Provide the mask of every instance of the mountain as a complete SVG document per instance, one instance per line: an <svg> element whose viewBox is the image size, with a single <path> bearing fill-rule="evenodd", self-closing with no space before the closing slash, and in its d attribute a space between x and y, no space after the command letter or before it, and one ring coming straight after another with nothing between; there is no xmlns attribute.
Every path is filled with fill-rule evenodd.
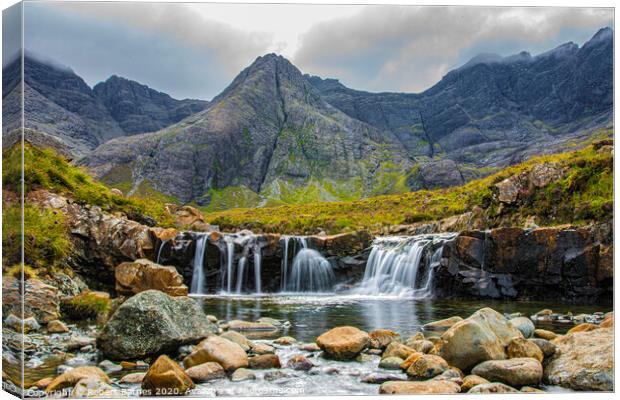
<svg viewBox="0 0 620 400"><path fill-rule="evenodd" d="M210 102L195 100L177 100L138 83L114 76L90 89L71 69L26 58L26 102L27 126L54 135L86 157L80 162L105 182L127 192L161 196L170 201L192 202L213 209L319 201L350 200L376 195L459 185L535 155L562 151L592 139L597 128L613 126L613 30L604 27L581 47L569 42L536 56L523 52L505 57L484 52L444 76L436 85L421 93L371 93L348 88L337 80L305 75L283 57L268 53L241 72L223 92ZM4 98L17 99L18 74L9 68L3 88ZM15 122L20 108L9 106L2 111Z"/></svg>
<svg viewBox="0 0 620 400"><path fill-rule="evenodd" d="M347 88L337 80L306 76L307 80L320 91L325 100L350 116L396 135L412 157L424 156L454 161L467 179L480 167L498 167L517 162L533 154L560 147L568 140L581 136L592 128L611 124L613 108L613 30L604 27L580 48L573 43L566 43L550 51L534 57L526 52L507 57L489 54L479 55L461 67L448 73L443 79L427 91L417 94L393 93L368 93Z"/></svg>
<svg viewBox="0 0 620 400"><path fill-rule="evenodd" d="M158 130L205 108L208 103L196 100L175 100L166 94L158 92L138 83L114 76L92 89L70 68L26 53L24 60L24 106L25 126L58 138L76 155L81 156L87 154L99 145L113 138L132 134ZM21 60L17 59L3 69L3 105L4 133L20 126L21 83Z"/></svg>
<svg viewBox="0 0 620 400"><path fill-rule="evenodd" d="M82 162L104 181L132 191L153 190L172 196L183 202L194 202L216 208L317 200L333 200L406 190L404 178L413 165L395 136L348 116L323 100L320 94L289 61L280 56L269 54L259 58L239 74L221 94L214 98L207 109L156 133L114 139L99 147Z"/></svg>
<svg viewBox="0 0 620 400"><path fill-rule="evenodd" d="M93 94L89 86L69 68L45 62L30 56L24 56L24 123L26 127L47 133L60 139L77 154L83 154L108 140L125 134L105 107ZM3 102L7 104L3 107L4 133L19 126L21 94L21 60L17 59L3 69ZM15 112L7 112L11 108Z"/></svg>
<svg viewBox="0 0 620 400"><path fill-rule="evenodd" d="M93 93L106 107L124 132L128 134L135 134L160 130L206 108L208 102L200 100L177 100L165 93L159 92L137 82L113 75L104 82L99 83L93 87Z"/></svg>

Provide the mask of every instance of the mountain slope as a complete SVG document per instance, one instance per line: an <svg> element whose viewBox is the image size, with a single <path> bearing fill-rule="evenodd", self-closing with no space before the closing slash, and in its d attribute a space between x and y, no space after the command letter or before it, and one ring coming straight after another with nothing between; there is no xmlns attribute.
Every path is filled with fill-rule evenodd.
<svg viewBox="0 0 620 400"><path fill-rule="evenodd" d="M142 184L186 202L194 202L216 208L313 200L333 200L406 190L403 180L385 179L395 175L404 176L413 165L393 136L350 117L323 101L318 91L304 79L300 71L284 58L270 54L258 59L238 75L226 89L212 101L209 108L159 132L113 140L101 146L82 162L106 182L137 190Z"/></svg>
<svg viewBox="0 0 620 400"><path fill-rule="evenodd" d="M156 131L166 127L206 108L209 102L198 100L176 100L165 93L159 92L137 82L113 75L104 82L99 83L93 87L94 95L103 103L126 134L132 134Z"/></svg>
<svg viewBox="0 0 620 400"><path fill-rule="evenodd" d="M43 62L27 55L24 59L24 123L27 128L40 130L59 138L64 142L77 154L83 154L101 143L124 133L102 104L95 98L87 84L69 68ZM3 133L19 125L19 113L7 113L7 108L19 110L21 98L20 92L21 60L17 59L3 69L3 100L11 105L3 110L5 122Z"/></svg>
<svg viewBox="0 0 620 400"><path fill-rule="evenodd" d="M415 94L393 93L368 93L347 88L336 80L305 76L328 102L352 117L396 134L411 156L425 156L452 160L459 165L462 173L467 179L473 172L470 167L497 167L520 161L532 154L543 152L550 147L555 148L593 128L611 124L613 104L613 31L605 27L580 48L571 42L536 57L524 52L508 57L485 54L476 57L462 67L450 72L437 84L423 93Z"/></svg>
<svg viewBox="0 0 620 400"><path fill-rule="evenodd" d="M59 139L68 146L72 153L78 156L87 154L99 145L113 138L136 133L158 130L205 108L208 103L197 100L176 100L165 94L153 90L139 83L115 77L97 85L98 90L94 91L71 69L51 61L43 61L27 53L24 59L24 105L25 127L49 134ZM17 59L3 69L3 132L6 133L20 126L21 83L21 60Z"/></svg>

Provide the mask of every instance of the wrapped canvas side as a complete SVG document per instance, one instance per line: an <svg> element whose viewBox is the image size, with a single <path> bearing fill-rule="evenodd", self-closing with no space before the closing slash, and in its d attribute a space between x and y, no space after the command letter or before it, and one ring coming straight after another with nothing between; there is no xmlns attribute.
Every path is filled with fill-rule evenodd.
<svg viewBox="0 0 620 400"><path fill-rule="evenodd" d="M3 80L2 84L3 100L2 112L3 156L2 229L2 314L3 318L2 333L3 350L2 365L3 369L2 384L4 390L20 397L24 397L24 352L27 346L24 340L23 332L28 326L24 305L25 284L24 269L24 242L23 155L23 62L23 8L21 2L3 11Z"/></svg>

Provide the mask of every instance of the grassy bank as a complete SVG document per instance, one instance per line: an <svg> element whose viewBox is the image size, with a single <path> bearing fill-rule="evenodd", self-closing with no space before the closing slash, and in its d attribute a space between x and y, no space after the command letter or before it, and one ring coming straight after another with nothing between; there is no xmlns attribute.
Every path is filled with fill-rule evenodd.
<svg viewBox="0 0 620 400"><path fill-rule="evenodd" d="M460 187L412 192L404 194L379 196L357 201L335 202L322 202L266 208L236 209L207 214L207 218L210 223L218 225L224 230L243 228L259 231L285 233L315 233L322 230L328 233L335 233L361 229L379 230L384 226L437 220L466 212L477 206L482 208L490 215L497 214L499 205L494 192L494 185L509 177L529 171L537 164L553 163L567 169L562 178L533 193L518 206L502 210L504 214L524 217L535 215L539 224L546 225L569 223L579 224L613 217L613 155L608 152L598 152L592 145L583 149L559 154L536 157L523 163L509 167L491 176L470 182Z"/></svg>

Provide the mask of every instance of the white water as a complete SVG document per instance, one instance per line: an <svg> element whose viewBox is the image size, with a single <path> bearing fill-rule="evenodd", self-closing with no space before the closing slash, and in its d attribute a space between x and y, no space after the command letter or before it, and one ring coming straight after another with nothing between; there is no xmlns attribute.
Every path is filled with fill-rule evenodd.
<svg viewBox="0 0 620 400"><path fill-rule="evenodd" d="M202 234L197 237L196 242L196 246L194 258L193 263L193 269L192 280L191 284L190 293L195 294L205 294L205 281L203 264L205 251L208 235L206 234Z"/></svg>
<svg viewBox="0 0 620 400"><path fill-rule="evenodd" d="M288 272L288 252L290 237L288 236L284 236L283 235L282 240L284 242L284 246L283 257L281 267L281 291L284 291L286 287L286 284Z"/></svg>
<svg viewBox="0 0 620 400"><path fill-rule="evenodd" d="M226 248L226 255L227 259L226 268L226 292L231 293L232 286L233 280L233 273L234 251L234 242L231 237L225 236Z"/></svg>
<svg viewBox="0 0 620 400"><path fill-rule="evenodd" d="M367 264L363 280L358 287L352 290L352 294L359 295L386 296L422 298L431 296L433 273L441 257L443 242L454 237L454 234L439 234L437 235L421 235L409 237L379 237L374 240ZM427 261L426 266L426 275L419 280L418 275L421 268L423 259L426 254ZM434 253L429 253L433 247L437 247Z"/></svg>
<svg viewBox="0 0 620 400"><path fill-rule="evenodd" d="M259 244L255 244L253 249L254 253L254 262L255 284L255 293L260 295L261 291L261 252Z"/></svg>
<svg viewBox="0 0 620 400"><path fill-rule="evenodd" d="M156 259L156 263L159 264L160 262L161 253L165 245L168 241L169 240L163 240L158 251L157 257Z"/></svg>
<svg viewBox="0 0 620 400"><path fill-rule="evenodd" d="M245 269L247 262L247 258L245 257L241 257L239 261L238 268L238 272L236 286L236 294L241 294L243 286Z"/></svg>
<svg viewBox="0 0 620 400"><path fill-rule="evenodd" d="M283 292L308 293L318 293L332 291L335 277L331 264L317 251L308 247L307 239L304 237L296 237L294 238L302 247L294 257L290 273L289 275L287 267L281 277L284 284ZM285 252L285 258L288 258L288 248Z"/></svg>

